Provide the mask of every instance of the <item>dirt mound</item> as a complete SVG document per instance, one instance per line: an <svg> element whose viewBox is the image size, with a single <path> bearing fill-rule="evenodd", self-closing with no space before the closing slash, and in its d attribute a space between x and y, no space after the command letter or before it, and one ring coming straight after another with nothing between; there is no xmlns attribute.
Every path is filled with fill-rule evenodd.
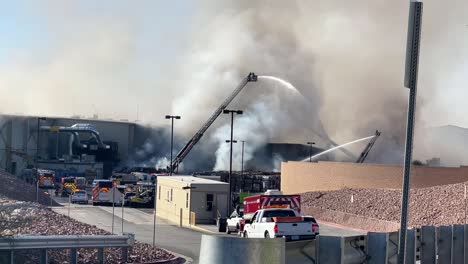
<svg viewBox="0 0 468 264"><path fill-rule="evenodd" d="M0 236L9 236L22 234L29 235L110 235L110 233L93 226L82 223L60 214L54 212L47 208L36 203L15 201L4 197L0 197ZM172 254L162 249L138 242L136 242L133 248L129 249L129 263L149 263L157 261L170 259L174 257ZM82 249L78 251L78 259L79 263L97 263L97 250L89 249ZM39 253L32 251L18 252L18 259L23 263L38 263ZM51 263L66 263L68 260L67 250L50 250ZM106 263L121 263L121 249L107 249L106 258Z"/></svg>
<svg viewBox="0 0 468 264"><path fill-rule="evenodd" d="M401 191L397 190L377 189L342 189L342 190L322 192L311 192L302 194L302 204L303 208L312 207L333 210L389 221L400 222L401 195ZM410 190L409 226L433 225L440 225L461 224L465 223L465 215L464 183L425 188Z"/></svg>
<svg viewBox="0 0 468 264"><path fill-rule="evenodd" d="M34 202L36 201L36 186L28 183L4 171L0 170L0 177L1 181L0 188L0 195L7 197L14 200ZM50 205L50 200L46 190L39 189L39 203L45 205ZM52 206L59 206L61 205L52 200Z"/></svg>

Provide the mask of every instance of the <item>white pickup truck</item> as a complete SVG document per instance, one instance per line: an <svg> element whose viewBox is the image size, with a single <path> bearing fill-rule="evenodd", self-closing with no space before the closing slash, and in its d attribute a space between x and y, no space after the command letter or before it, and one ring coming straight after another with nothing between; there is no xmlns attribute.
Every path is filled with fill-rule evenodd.
<svg viewBox="0 0 468 264"><path fill-rule="evenodd" d="M285 237L287 241L298 240L315 239L319 232L319 228L316 222L311 220L311 217L302 217L295 211L291 209L282 209L277 208L273 209L266 209L258 210L254 215L251 220L245 220L245 224L244 231L242 235L247 238L270 238Z"/></svg>

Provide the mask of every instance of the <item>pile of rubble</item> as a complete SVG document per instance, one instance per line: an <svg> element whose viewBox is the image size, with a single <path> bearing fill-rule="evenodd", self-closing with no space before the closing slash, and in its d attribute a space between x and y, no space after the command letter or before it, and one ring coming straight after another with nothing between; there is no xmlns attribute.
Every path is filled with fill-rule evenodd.
<svg viewBox="0 0 468 264"><path fill-rule="evenodd" d="M36 201L36 186L28 183L10 174L0 170L0 179L3 181L0 185L0 194L4 196L15 200L28 201ZM39 200L37 201L41 204L48 205L52 202L53 206L61 206L53 200L51 200L47 192L41 189L40 188L38 196Z"/></svg>
<svg viewBox="0 0 468 264"><path fill-rule="evenodd" d="M22 234L33 235L109 235L111 234L94 226L88 225L77 221L60 214L56 213L45 207L31 202L22 202L9 199L4 197L0 197L0 236L9 236ZM174 257L172 254L166 251L143 243L135 242L134 247L129 250L129 263L149 263L161 260L167 260ZM97 250L91 249L82 249L78 251L78 259L79 263L90 263L97 262ZM50 250L51 263L66 263L68 255L66 250ZM118 248L106 252L107 263L122 263L121 258L121 252ZM36 263L38 255L27 252L27 256L21 255L24 263Z"/></svg>
<svg viewBox="0 0 468 264"><path fill-rule="evenodd" d="M395 222L399 222L401 203L401 190L377 189L342 189L342 190L322 192L311 192L302 194L302 204L303 208L312 207L332 210L349 213L361 216ZM412 189L410 193L409 226L459 224L466 223L467 217L465 193L465 183L447 185L417 189Z"/></svg>

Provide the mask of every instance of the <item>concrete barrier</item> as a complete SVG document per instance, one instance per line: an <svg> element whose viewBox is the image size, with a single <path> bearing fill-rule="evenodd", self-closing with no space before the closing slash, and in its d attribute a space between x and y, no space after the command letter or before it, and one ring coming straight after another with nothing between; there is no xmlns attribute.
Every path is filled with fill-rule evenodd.
<svg viewBox="0 0 468 264"><path fill-rule="evenodd" d="M227 237L206 235L202 235L199 262L201 264L211 264L215 263L232 264L242 263L259 264L268 264L272 263L285 264L285 239L251 239L253 238L246 239L234 237Z"/></svg>

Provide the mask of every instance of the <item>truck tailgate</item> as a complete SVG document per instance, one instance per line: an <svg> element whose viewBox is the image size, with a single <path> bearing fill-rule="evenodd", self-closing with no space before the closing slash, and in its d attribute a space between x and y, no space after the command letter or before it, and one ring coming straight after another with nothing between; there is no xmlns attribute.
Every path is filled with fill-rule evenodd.
<svg viewBox="0 0 468 264"><path fill-rule="evenodd" d="M275 224L278 226L278 230L277 235L280 236L306 236L315 235L315 233L312 229L312 224L307 222L290 222L286 223L284 222L280 222Z"/></svg>

